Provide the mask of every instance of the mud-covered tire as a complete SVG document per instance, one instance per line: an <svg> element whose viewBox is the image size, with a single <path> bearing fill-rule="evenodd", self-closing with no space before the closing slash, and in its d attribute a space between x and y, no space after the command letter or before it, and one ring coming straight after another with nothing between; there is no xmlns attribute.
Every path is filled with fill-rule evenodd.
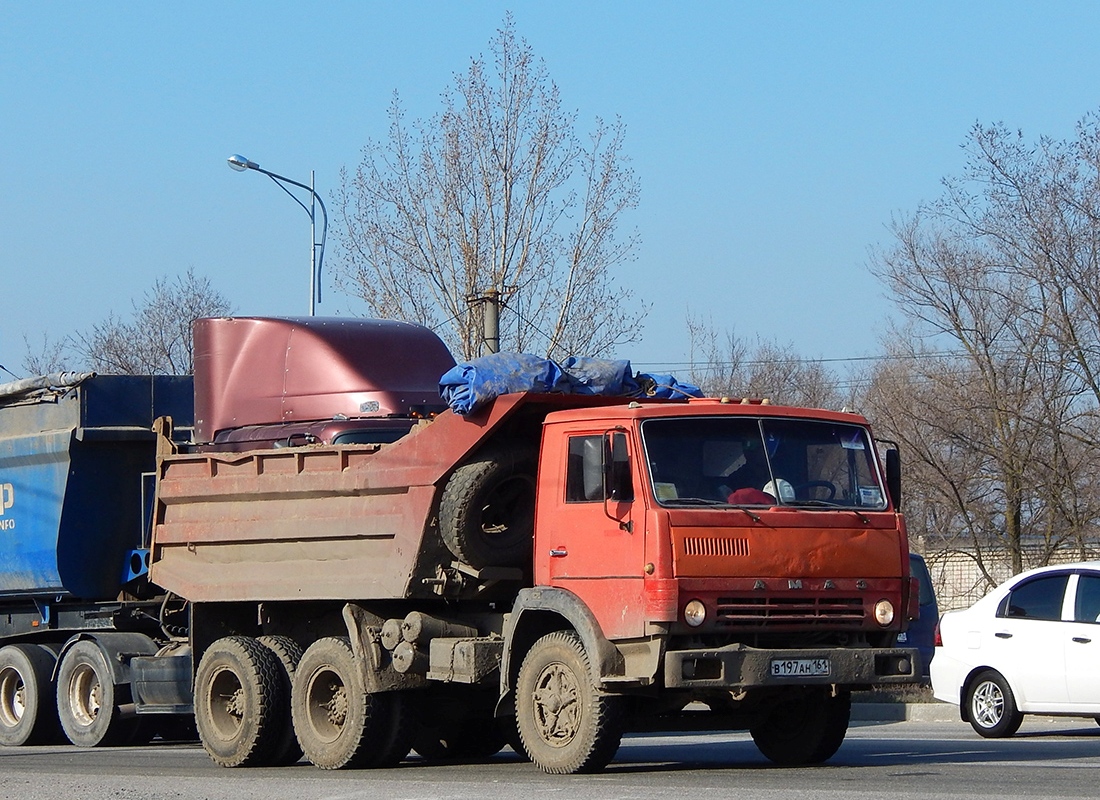
<svg viewBox="0 0 1100 800"><path fill-rule="evenodd" d="M834 696L825 688L808 692L778 704L769 715L750 727L750 733L760 752L772 762L786 767L820 763L834 756L844 740L850 719L851 698L849 693L842 692Z"/></svg>
<svg viewBox="0 0 1100 800"><path fill-rule="evenodd" d="M0 745L13 746L44 744L55 741L58 735L59 726L56 708L56 693L50 677L57 657L50 651L36 645L19 644L0 647Z"/></svg>
<svg viewBox="0 0 1100 800"><path fill-rule="evenodd" d="M456 558L476 568L495 566L523 566L529 562L532 550L535 494L535 456L526 448L506 449L494 448L479 455L456 470L446 484L441 500L439 519L440 532L444 542Z"/></svg>
<svg viewBox="0 0 1100 800"><path fill-rule="evenodd" d="M555 774L573 774L599 771L611 761L619 747L623 731L623 711L622 698L600 692L594 684L589 658L579 637L574 632L560 631L547 634L534 644L522 662L516 684L517 725L524 749L534 763L545 772Z"/></svg>
<svg viewBox="0 0 1100 800"><path fill-rule="evenodd" d="M294 676L303 653L302 647L289 637L278 635L268 635L257 638L258 643L270 650L275 656L281 667L280 677L283 687L283 695L284 701L280 709L273 709L272 725L281 730L277 733L273 733L277 743L272 754L271 763L275 765L289 765L298 762L303 754L301 747L297 740L291 715L290 700Z"/></svg>
<svg viewBox="0 0 1100 800"><path fill-rule="evenodd" d="M225 767L271 766L280 741L280 714L285 705L282 667L274 653L255 639L239 636L232 636L215 641L202 656L195 677L195 718L200 740L213 762Z"/></svg>
<svg viewBox="0 0 1100 800"><path fill-rule="evenodd" d="M1024 714L1018 711L1011 688L1001 674L992 670L986 670L975 677L967 689L965 699L968 718L973 729L984 738L1007 738L1013 736L1022 724Z"/></svg>
<svg viewBox="0 0 1100 800"><path fill-rule="evenodd" d="M291 698L293 725L304 754L311 763L323 769L338 769L388 766L400 760L408 752L413 729L400 697L394 692L371 694L363 689L349 640L344 637L328 637L316 641L307 648L296 670Z"/></svg>
<svg viewBox="0 0 1100 800"><path fill-rule="evenodd" d="M133 717L123 719L121 706L130 702L130 686L116 686L113 673L102 650L94 641L84 640L77 642L63 654L58 672L56 688L56 706L60 723L65 735L72 744L81 747L112 746L139 742L146 730L141 721Z"/></svg>

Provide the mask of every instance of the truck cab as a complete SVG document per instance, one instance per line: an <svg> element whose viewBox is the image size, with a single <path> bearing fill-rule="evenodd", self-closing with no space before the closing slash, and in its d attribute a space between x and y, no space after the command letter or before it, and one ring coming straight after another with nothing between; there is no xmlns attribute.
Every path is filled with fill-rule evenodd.
<svg viewBox="0 0 1100 800"><path fill-rule="evenodd" d="M535 530L535 584L566 588L592 609L608 639L633 639L661 631L718 644L767 641L789 647L823 643L885 646L900 627L910 601L905 530L900 516L893 510L866 421L854 415L754 404L722 404L712 399L682 404L645 404L558 412L547 416L544 429Z"/></svg>

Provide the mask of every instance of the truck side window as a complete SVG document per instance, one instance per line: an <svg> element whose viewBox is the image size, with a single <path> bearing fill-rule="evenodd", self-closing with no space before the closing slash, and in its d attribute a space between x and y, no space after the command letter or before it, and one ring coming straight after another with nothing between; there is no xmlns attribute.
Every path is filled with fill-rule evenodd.
<svg viewBox="0 0 1100 800"><path fill-rule="evenodd" d="M595 502L603 500L603 484L602 459L603 437L599 435L570 437L568 448L568 459L566 481L566 502Z"/></svg>

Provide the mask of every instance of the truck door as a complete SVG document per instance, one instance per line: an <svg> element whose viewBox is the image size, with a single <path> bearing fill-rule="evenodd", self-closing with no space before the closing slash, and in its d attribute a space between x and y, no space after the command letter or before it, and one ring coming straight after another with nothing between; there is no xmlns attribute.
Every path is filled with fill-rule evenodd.
<svg viewBox="0 0 1100 800"><path fill-rule="evenodd" d="M539 529L536 533L536 564L545 563L548 584L569 590L581 598L597 617L606 636L611 639L638 637L644 634L644 607L643 584L644 538L641 531L633 532L632 522L633 496L607 497L604 477L605 435L601 432L568 436L558 465L560 480L552 482L554 498L543 492L540 497ZM627 438L623 431L609 434L618 456L626 457Z"/></svg>

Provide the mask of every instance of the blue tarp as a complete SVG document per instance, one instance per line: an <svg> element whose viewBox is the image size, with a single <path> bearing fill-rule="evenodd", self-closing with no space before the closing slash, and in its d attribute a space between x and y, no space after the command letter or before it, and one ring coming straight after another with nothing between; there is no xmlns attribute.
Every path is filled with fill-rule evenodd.
<svg viewBox="0 0 1100 800"><path fill-rule="evenodd" d="M450 407L458 414L470 414L500 395L515 392L532 392L631 397L676 398L703 396L696 386L679 382L671 375L632 374L629 361L570 356L560 363L533 355L514 353L498 353L458 364L440 378L440 394Z"/></svg>

